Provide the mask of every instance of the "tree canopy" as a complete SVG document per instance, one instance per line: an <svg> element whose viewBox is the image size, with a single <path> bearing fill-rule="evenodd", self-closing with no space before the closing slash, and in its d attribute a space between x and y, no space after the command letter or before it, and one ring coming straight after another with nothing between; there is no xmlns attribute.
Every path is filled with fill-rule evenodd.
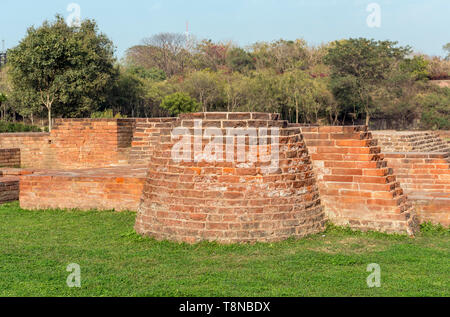
<svg viewBox="0 0 450 317"><path fill-rule="evenodd" d="M62 17L57 15L55 21L51 22L46 21L38 28L32 27L28 29L26 37L13 49L9 53L10 76L13 86L14 98L29 109L22 109L22 112L37 112L41 106L47 107L50 130L52 111L68 116L84 116L94 111L107 100L111 85L116 75L113 65L115 61L113 44L105 35L98 32L98 28L95 22L91 20L84 20L79 27L69 27Z"/></svg>

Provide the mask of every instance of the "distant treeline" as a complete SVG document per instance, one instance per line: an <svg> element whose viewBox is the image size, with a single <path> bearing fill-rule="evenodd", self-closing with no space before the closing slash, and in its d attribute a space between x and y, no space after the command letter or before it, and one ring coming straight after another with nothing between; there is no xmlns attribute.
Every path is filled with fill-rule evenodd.
<svg viewBox="0 0 450 317"><path fill-rule="evenodd" d="M402 47L392 41L377 41L361 38L340 40L317 46L310 46L304 40L261 42L243 48L235 44L193 39L182 34L163 33L155 35L128 49L122 61L114 60L114 45L105 35L99 32L95 21L85 19L80 28L67 26L62 18L58 16L54 22L45 22L40 28L30 28L27 35L18 46L9 52L7 66L0 70L0 93L1 115L4 120L27 118L34 122L37 118L66 117L110 117L114 116L145 117L176 115L182 112L205 111L246 111L277 112L290 121L311 124L342 124L383 122L385 128L450 129L450 89L433 86L429 79L450 79L450 43L443 47L449 54L448 58L433 57L415 53L408 47Z"/></svg>

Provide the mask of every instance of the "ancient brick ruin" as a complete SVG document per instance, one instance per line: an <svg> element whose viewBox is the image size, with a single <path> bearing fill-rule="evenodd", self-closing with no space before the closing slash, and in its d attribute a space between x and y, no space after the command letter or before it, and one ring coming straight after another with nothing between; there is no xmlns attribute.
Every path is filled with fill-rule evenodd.
<svg viewBox="0 0 450 317"><path fill-rule="evenodd" d="M0 203L20 199L21 206L27 209L66 208L137 211L136 231L161 239L191 242L206 240L226 243L281 240L291 236L300 237L323 230L326 220L360 230L375 230L383 232L415 234L418 222L428 221L450 226L450 168L448 143L433 132L404 132L382 131L370 132L365 126L332 127L304 126L291 124L279 119L279 115L255 113L201 113L183 115L179 118L135 119L58 119L52 133L24 133L0 134ZM266 149L268 154L275 148L279 148L279 169L266 169L267 163L252 140L251 133L243 139L246 155L253 156L254 160L219 161L195 160L195 148L192 161L174 161L170 151L182 135L171 136L178 126L191 136L198 120L202 122L200 138L204 152L210 137L204 134L207 129L219 130L227 140L227 129L240 128L260 132L268 129ZM270 131L273 127L279 130L279 138L272 140ZM234 136L233 153L237 153L238 136ZM224 156L232 149L223 147Z"/></svg>
<svg viewBox="0 0 450 317"><path fill-rule="evenodd" d="M321 205L317 186L310 159L299 128L292 128L284 121L277 120L277 115L248 113L242 114L224 113L182 115L179 120L161 130L149 164L149 176L146 183L135 227L137 232L161 239L173 239L178 241L195 242L206 240L228 243L239 242L276 241L292 237L302 237L306 235L323 231L326 219ZM254 129L256 138L256 128L279 128L279 137L270 136L271 143L267 145L270 149L279 148L278 163L275 169L270 169L270 160L266 162L261 156L262 146L255 145L252 150L252 135L245 138L246 154L250 155L254 149L256 160L238 159L238 143L235 139L231 148L221 142L213 154L222 153L221 158L209 161L192 159L175 163L171 155L175 142L171 136L172 131L177 127L185 127L182 137L190 138L196 134L193 130L195 120L201 120L200 137L201 151L211 141L205 135L207 129L216 128L219 134L231 138L238 138L227 133L227 128L237 128ZM224 153L233 155L233 160L224 160Z"/></svg>

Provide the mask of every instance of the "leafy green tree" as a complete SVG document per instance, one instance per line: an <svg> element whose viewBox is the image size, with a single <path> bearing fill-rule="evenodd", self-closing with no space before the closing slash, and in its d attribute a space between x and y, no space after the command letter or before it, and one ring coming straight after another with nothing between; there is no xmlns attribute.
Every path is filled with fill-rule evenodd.
<svg viewBox="0 0 450 317"><path fill-rule="evenodd" d="M254 61L250 54L241 48L237 47L234 47L227 52L226 61L227 66L233 71L235 71L243 73L247 71L255 69Z"/></svg>
<svg viewBox="0 0 450 317"><path fill-rule="evenodd" d="M351 39L334 42L328 50L325 61L331 67L331 77L333 90L337 98L344 96L347 99L354 100L362 109L366 116L366 124L369 125L370 117L374 110L375 105L373 104L372 92L376 91L378 87L386 84L391 69L401 61L410 53L410 47L396 47L397 43L389 41L377 41L361 38L357 39ZM348 94L354 94L350 98ZM344 92L340 90L345 88Z"/></svg>
<svg viewBox="0 0 450 317"><path fill-rule="evenodd" d="M141 66L132 66L126 69L127 72L140 78L145 80L158 81L163 81L167 79L167 77L164 71L158 68L154 67L147 69Z"/></svg>
<svg viewBox="0 0 450 317"><path fill-rule="evenodd" d="M9 61L11 80L18 100L22 100L24 104L31 98L42 105L47 109L49 124L49 130L51 130L52 112L56 112L66 116L84 116L97 109L98 105L105 103L116 74L114 67L114 48L112 42L103 34L98 33L97 24L91 20L84 20L79 27L69 27L62 17L58 15L53 23L46 21L38 28L32 27L28 29L26 37L9 53Z"/></svg>
<svg viewBox="0 0 450 317"><path fill-rule="evenodd" d="M430 73L428 70L429 62L422 56L415 56L412 58L403 60L400 64L400 69L405 72L409 73L415 80L426 80L430 77Z"/></svg>
<svg viewBox="0 0 450 317"><path fill-rule="evenodd" d="M143 79L138 75L132 71L119 69L119 75L112 88L109 98L108 107L112 107L115 113L120 113L134 117L139 117L141 108L143 106L145 93L144 86L145 79Z"/></svg>
<svg viewBox="0 0 450 317"><path fill-rule="evenodd" d="M244 80L243 87L245 90L245 95L246 103L238 110L246 111L269 112L277 113L281 111L280 104L280 100L283 94L280 83L280 77L271 70L267 70L263 71L255 72Z"/></svg>
<svg viewBox="0 0 450 317"><path fill-rule="evenodd" d="M256 69L260 70L269 68L273 70L277 73L280 73L297 68L307 69L308 65L309 52L308 52L306 43L303 39L298 39L294 41L279 40L269 43L264 42L256 43L252 46L252 55L255 59Z"/></svg>
<svg viewBox="0 0 450 317"><path fill-rule="evenodd" d="M188 94L193 97L200 102L203 112L211 111L215 110L214 107L217 109L220 105L224 103L224 88L220 79L218 73L205 70L193 72L186 78L182 85L182 89Z"/></svg>
<svg viewBox="0 0 450 317"><path fill-rule="evenodd" d="M194 99L189 96L179 92L172 94L167 96L162 100L161 107L168 110L171 113L169 114L177 116L181 113L187 113L196 112L200 110L200 104Z"/></svg>
<svg viewBox="0 0 450 317"><path fill-rule="evenodd" d="M6 102L7 100L7 96L4 94L0 92L0 109L2 109L2 118L5 119L5 115L6 109L2 108L2 104Z"/></svg>
<svg viewBox="0 0 450 317"><path fill-rule="evenodd" d="M422 94L417 95L415 100L421 110L422 108L421 123L421 127L425 129L444 129L446 130L450 129L450 88L436 88L434 92Z"/></svg>

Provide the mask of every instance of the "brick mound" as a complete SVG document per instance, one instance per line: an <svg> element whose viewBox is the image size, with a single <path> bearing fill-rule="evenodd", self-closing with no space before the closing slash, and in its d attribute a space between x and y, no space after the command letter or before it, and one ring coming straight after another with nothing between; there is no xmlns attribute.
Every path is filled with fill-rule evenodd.
<svg viewBox="0 0 450 317"><path fill-rule="evenodd" d="M446 152L450 153L450 144L442 139L438 133L429 131L420 132L407 131L403 132L395 131L373 131L372 134L378 141L384 152Z"/></svg>
<svg viewBox="0 0 450 317"><path fill-rule="evenodd" d="M21 176L20 187L20 204L22 208L32 210L53 208L90 210L90 209L123 211L128 210L132 211L137 210L146 177L147 166L121 166L117 167L98 168L64 171L35 171L33 174Z"/></svg>
<svg viewBox="0 0 450 317"><path fill-rule="evenodd" d="M287 128L287 121L278 121L278 115L247 113L200 113L181 116L179 120L160 129L157 144L150 159L149 172L135 226L136 232L159 239L167 239L192 243L205 240L223 243L279 241L291 237L302 237L306 235L323 231L326 219L321 204L312 165L299 128ZM171 150L176 143L171 137L171 131L176 127L186 127L185 135L193 135L194 120L203 119L202 132L207 128L215 128L226 136L228 128L258 128L262 127L279 128L280 135L279 140L269 137L268 148L273 149L279 145L279 168L271 171L261 157L262 145L258 146L259 151L258 160L241 162L236 157L238 142L233 145L232 150L235 155L233 162L211 162L201 161L177 162L171 159ZM247 136L245 149L250 153L250 140ZM230 148L220 147L224 153L230 153ZM210 142L209 138L203 138L203 146Z"/></svg>
<svg viewBox="0 0 450 317"><path fill-rule="evenodd" d="M391 233L407 233L412 235L418 230L417 219L392 169L387 168L387 163L384 158L379 147L366 126L330 126L326 127L301 127L310 154L318 177L321 198L328 216L333 223L364 231L373 230Z"/></svg>
<svg viewBox="0 0 450 317"><path fill-rule="evenodd" d="M436 224L439 223L445 226L450 226L450 157L449 153L386 153L385 155L390 167L394 169L398 178L401 182L403 188L408 195L409 199L415 207L421 222L429 221Z"/></svg>

